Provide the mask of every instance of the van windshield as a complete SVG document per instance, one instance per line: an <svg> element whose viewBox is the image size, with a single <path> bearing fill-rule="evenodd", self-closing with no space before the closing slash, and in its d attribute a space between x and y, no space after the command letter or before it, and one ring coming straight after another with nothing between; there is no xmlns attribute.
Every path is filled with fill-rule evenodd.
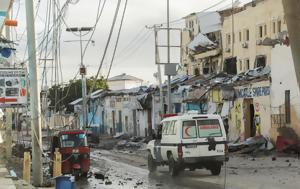
<svg viewBox="0 0 300 189"><path fill-rule="evenodd" d="M197 120L197 124L199 136L200 138L205 137L221 137L222 135L220 124L218 119L209 119L205 120Z"/></svg>

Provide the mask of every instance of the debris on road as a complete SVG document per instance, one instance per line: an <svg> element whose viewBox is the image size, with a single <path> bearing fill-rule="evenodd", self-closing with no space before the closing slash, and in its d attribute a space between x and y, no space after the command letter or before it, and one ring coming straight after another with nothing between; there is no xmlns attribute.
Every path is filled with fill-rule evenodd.
<svg viewBox="0 0 300 189"><path fill-rule="evenodd" d="M247 139L244 141L239 142L239 139L232 143L229 143L228 145L229 149L229 152L237 152L243 154L247 154L261 150L268 150L270 149L268 146L270 142L264 137L262 136L257 136L255 137L251 137Z"/></svg>
<svg viewBox="0 0 300 189"><path fill-rule="evenodd" d="M104 174L100 172L95 172L97 173L94 173L95 178L98 179L104 180L105 179L105 175Z"/></svg>

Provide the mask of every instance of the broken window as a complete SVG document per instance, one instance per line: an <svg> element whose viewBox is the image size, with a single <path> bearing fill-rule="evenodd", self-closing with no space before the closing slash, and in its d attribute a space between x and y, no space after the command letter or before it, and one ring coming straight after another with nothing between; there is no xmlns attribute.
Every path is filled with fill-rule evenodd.
<svg viewBox="0 0 300 189"><path fill-rule="evenodd" d="M257 56L256 59L256 67L265 67L266 65L266 56Z"/></svg>
<svg viewBox="0 0 300 189"><path fill-rule="evenodd" d="M237 73L237 67L236 63L237 61L236 57L231 58L225 59L224 64L224 72L228 73L229 74L236 75Z"/></svg>
<svg viewBox="0 0 300 189"><path fill-rule="evenodd" d="M196 75L196 76L200 75L200 72L198 68L195 68L194 71L194 75Z"/></svg>
<svg viewBox="0 0 300 189"><path fill-rule="evenodd" d="M203 69L203 73L204 75L209 74L209 63L205 63Z"/></svg>

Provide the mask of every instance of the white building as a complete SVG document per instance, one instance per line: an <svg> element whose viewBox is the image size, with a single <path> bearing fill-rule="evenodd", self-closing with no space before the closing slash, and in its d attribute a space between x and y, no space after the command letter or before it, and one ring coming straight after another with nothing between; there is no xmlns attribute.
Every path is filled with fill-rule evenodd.
<svg viewBox="0 0 300 189"><path fill-rule="evenodd" d="M123 74L109 78L107 82L110 90L118 90L129 89L142 86L142 84L143 80L127 74L123 73Z"/></svg>

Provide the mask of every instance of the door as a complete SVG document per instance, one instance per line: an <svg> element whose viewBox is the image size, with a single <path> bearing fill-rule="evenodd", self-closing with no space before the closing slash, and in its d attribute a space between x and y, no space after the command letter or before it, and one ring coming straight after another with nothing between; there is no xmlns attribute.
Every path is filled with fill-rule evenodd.
<svg viewBox="0 0 300 189"><path fill-rule="evenodd" d="M244 117L244 132L245 140L253 135L253 125L254 112L253 99L244 99L243 105ZM255 136L255 131L254 134Z"/></svg>
<svg viewBox="0 0 300 189"><path fill-rule="evenodd" d="M136 111L137 110L133 110L133 135L136 136L137 136L137 120L136 117L137 119Z"/></svg>
<svg viewBox="0 0 300 189"><path fill-rule="evenodd" d="M122 125L123 127L122 122L122 111L119 111L119 117L118 130L119 133L122 133Z"/></svg>
<svg viewBox="0 0 300 189"><path fill-rule="evenodd" d="M112 118L113 124L112 133L114 136L116 132L115 119L115 111L112 111Z"/></svg>
<svg viewBox="0 0 300 189"><path fill-rule="evenodd" d="M102 119L101 129L100 133L103 134L105 133L105 125L104 127L105 121L104 123L105 115L104 117L105 112L103 110L102 112L102 117L101 115Z"/></svg>
<svg viewBox="0 0 300 189"><path fill-rule="evenodd" d="M224 127L223 123L220 118L212 117L207 117L209 118L196 120L197 125L198 139L198 146L199 154L202 156L221 156L225 154L226 133Z"/></svg>

